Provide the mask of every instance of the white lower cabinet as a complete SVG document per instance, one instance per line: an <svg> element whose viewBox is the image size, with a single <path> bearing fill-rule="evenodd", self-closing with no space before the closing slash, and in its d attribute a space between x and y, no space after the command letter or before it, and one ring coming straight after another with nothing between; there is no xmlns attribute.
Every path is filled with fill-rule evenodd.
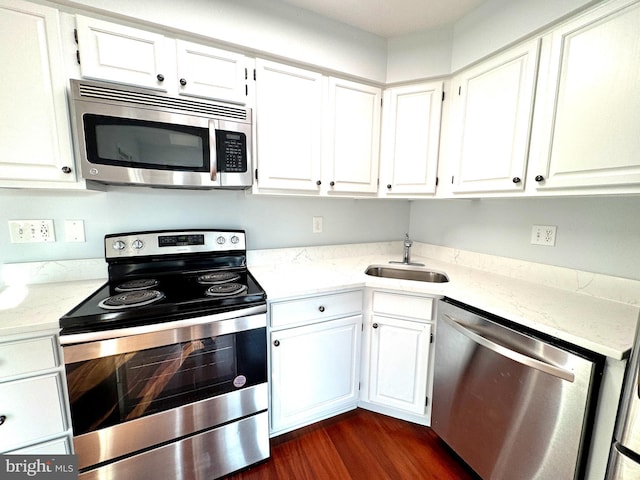
<svg viewBox="0 0 640 480"><path fill-rule="evenodd" d="M430 324L372 315L371 348L369 375L369 401L379 404L408 411L417 414L424 414L427 403L427 362L430 344L431 326Z"/></svg>
<svg viewBox="0 0 640 480"><path fill-rule="evenodd" d="M329 417L360 407L423 425L430 425L433 356L434 311L436 296L397 293L392 291L368 290L363 304L363 290L347 290L311 296L292 298L269 303L270 325L271 434L275 436ZM363 305L366 319L363 325Z"/></svg>
<svg viewBox="0 0 640 480"><path fill-rule="evenodd" d="M428 425L430 421L433 362L433 350L431 346L434 327L434 298L429 296L410 295L374 290L368 298L369 308L368 320L364 324L362 370L361 407L414 422Z"/></svg>
<svg viewBox="0 0 640 480"><path fill-rule="evenodd" d="M362 323L362 291L358 290L339 294L331 294L277 302L271 305L270 359L271 379L271 435L277 435L355 408L358 402L359 390L360 342ZM289 325L293 323L300 325L292 328L279 328L272 325ZM299 324L308 321L304 326Z"/></svg>
<svg viewBox="0 0 640 480"><path fill-rule="evenodd" d="M45 334L41 336L26 338L14 338L0 343L0 453L44 454L71 453L71 428L66 383L59 343L55 334Z"/></svg>

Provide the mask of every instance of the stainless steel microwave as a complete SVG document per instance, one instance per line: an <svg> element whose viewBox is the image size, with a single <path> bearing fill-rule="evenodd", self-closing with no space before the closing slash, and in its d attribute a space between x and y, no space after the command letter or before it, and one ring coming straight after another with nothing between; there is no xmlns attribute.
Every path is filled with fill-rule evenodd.
<svg viewBox="0 0 640 480"><path fill-rule="evenodd" d="M70 80L70 95L73 119L74 144L79 160L82 177L87 180L108 184L122 184L182 188L246 188L252 185L252 110L241 106L193 98L174 97L158 91L102 82L82 80Z"/></svg>

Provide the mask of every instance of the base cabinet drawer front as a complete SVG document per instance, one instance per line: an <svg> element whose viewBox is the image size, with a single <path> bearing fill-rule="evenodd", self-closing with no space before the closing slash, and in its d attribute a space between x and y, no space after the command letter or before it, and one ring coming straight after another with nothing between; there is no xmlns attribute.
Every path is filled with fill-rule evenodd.
<svg viewBox="0 0 640 480"><path fill-rule="evenodd" d="M36 338L4 343L0 344L0 378L5 378L37 371L51 369L57 367L59 363L57 355L57 348L55 344L55 337L51 336Z"/></svg>
<svg viewBox="0 0 640 480"><path fill-rule="evenodd" d="M275 328L290 325L308 323L362 313L363 294L361 290L341 293L323 295L279 302L275 302L270 305L270 310L271 326Z"/></svg>
<svg viewBox="0 0 640 480"><path fill-rule="evenodd" d="M0 384L0 415L5 417L4 423L0 426L0 453L21 445L25 445L52 436L64 434L67 428L67 424L62 401L63 395L62 377L57 373L44 375Z"/></svg>
<svg viewBox="0 0 640 480"><path fill-rule="evenodd" d="M402 317L407 317L429 321L433 319L433 298L399 294L386 292L373 291L373 312L383 314Z"/></svg>
<svg viewBox="0 0 640 480"><path fill-rule="evenodd" d="M360 352L361 315L278 331L271 334L271 339L272 431L276 432L305 425L321 418L356 406L358 398L358 388Z"/></svg>
<svg viewBox="0 0 640 480"><path fill-rule="evenodd" d="M71 439L66 436L54 440L40 443L27 447L15 450L7 453L13 454L28 455L38 455L61 454L72 454Z"/></svg>

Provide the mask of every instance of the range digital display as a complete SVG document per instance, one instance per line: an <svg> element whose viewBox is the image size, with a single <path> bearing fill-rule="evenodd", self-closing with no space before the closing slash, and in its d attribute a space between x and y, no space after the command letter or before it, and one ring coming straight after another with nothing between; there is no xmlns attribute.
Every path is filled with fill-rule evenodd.
<svg viewBox="0 0 640 480"><path fill-rule="evenodd" d="M184 246L205 245L204 234L191 234L189 235L176 235L162 236L158 237L158 247Z"/></svg>

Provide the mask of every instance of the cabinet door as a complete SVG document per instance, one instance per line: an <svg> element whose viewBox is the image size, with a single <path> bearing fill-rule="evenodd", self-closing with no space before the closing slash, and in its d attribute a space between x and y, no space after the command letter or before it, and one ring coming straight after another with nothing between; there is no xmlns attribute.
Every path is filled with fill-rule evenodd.
<svg viewBox="0 0 640 480"><path fill-rule="evenodd" d="M453 192L523 191L528 155L539 41L535 40L514 48L464 72L453 80L454 110L454 132L450 147L454 167Z"/></svg>
<svg viewBox="0 0 640 480"><path fill-rule="evenodd" d="M245 57L240 54L186 41L177 40L176 44L177 52L177 65L180 90L180 94L205 97L244 104L246 100L246 82Z"/></svg>
<svg viewBox="0 0 640 480"><path fill-rule="evenodd" d="M258 177L257 182L258 189L294 190L312 192L320 192L323 87L322 89L322 74L259 59L256 62L256 113Z"/></svg>
<svg viewBox="0 0 640 480"><path fill-rule="evenodd" d="M388 89L385 93L385 105L383 115L381 163L381 184L380 191L386 194L434 194L436 190L436 183L442 104L443 86L442 82L431 82Z"/></svg>
<svg viewBox="0 0 640 480"><path fill-rule="evenodd" d="M78 15L76 21L80 60L80 67L82 76L88 78L101 79L163 90L167 89L165 85L169 85L176 71L169 71L168 60L169 53L165 47L165 37L155 33L137 29Z"/></svg>
<svg viewBox="0 0 640 480"><path fill-rule="evenodd" d="M326 155L323 163L326 167L325 180L328 184L330 192L373 193L377 191L379 155L381 94L379 88L331 77L329 83Z"/></svg>
<svg viewBox="0 0 640 480"><path fill-rule="evenodd" d="M543 81L539 102L541 106L538 126L542 133L536 147L534 175L538 189L610 186L620 186L640 183L640 52L640 3L624 1L608 2L589 13L556 29L547 39L551 44L541 63L547 74Z"/></svg>
<svg viewBox="0 0 640 480"><path fill-rule="evenodd" d="M359 347L362 316L358 315L350 317L271 333L271 373L272 431L279 431L304 425L337 412L346 410L356 405L358 396L359 360Z"/></svg>
<svg viewBox="0 0 640 480"><path fill-rule="evenodd" d="M431 328L431 324L389 318L373 315L372 320L371 345L369 373L369 398L371 402L420 414L425 414Z"/></svg>
<svg viewBox="0 0 640 480"><path fill-rule="evenodd" d="M19 181L29 181L32 187L39 181L70 183L76 181L75 171L71 146L66 97L66 76L64 72L58 12L52 8L16 0L0 0L0 59L3 70L0 81L2 112L0 116L0 130L2 137L0 144L0 186L19 186Z"/></svg>

